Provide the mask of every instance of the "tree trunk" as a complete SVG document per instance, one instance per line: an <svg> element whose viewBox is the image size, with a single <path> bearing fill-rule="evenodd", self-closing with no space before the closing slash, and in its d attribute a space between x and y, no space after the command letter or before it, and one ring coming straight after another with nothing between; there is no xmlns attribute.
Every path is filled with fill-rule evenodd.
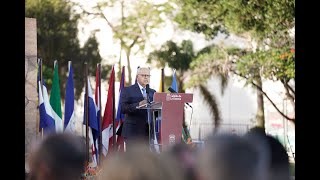
<svg viewBox="0 0 320 180"><path fill-rule="evenodd" d="M122 69L121 61L122 55L121 56L122 52L122 45L120 45L119 60L118 64L119 68L118 66L119 69L118 74L117 72L119 83L121 80L121 75L122 71L121 73Z"/></svg>
<svg viewBox="0 0 320 180"><path fill-rule="evenodd" d="M286 81L286 83L282 82L285 90L286 92L286 97L290 102L295 112L295 99L294 95L291 94L289 88L290 87Z"/></svg>
<svg viewBox="0 0 320 180"><path fill-rule="evenodd" d="M181 93L185 93L185 89L184 91L183 86L184 85L182 76L178 76L176 73L178 84L178 92Z"/></svg>
<svg viewBox="0 0 320 180"><path fill-rule="evenodd" d="M131 71L130 60L130 56L131 50L129 49L130 50L126 50L127 62L128 71L128 75L129 81L127 82L131 83L128 85L132 85L133 83L132 82Z"/></svg>
<svg viewBox="0 0 320 180"><path fill-rule="evenodd" d="M265 128L265 124L264 107L263 94L260 90L256 88L257 90L257 107L256 122L257 122L256 124L258 127ZM262 88L262 83L261 76L258 76L256 79L256 84L260 87Z"/></svg>
<svg viewBox="0 0 320 180"><path fill-rule="evenodd" d="M119 60L119 64L118 62L119 66L119 70L118 74L119 82L121 81L121 75L122 71L121 73L122 69L121 63L122 55L122 48L123 50L122 45L123 43L121 39L120 42L120 47ZM122 1L120 2L121 6L121 28L123 28L124 14L124 1ZM125 81L124 84L125 86Z"/></svg>

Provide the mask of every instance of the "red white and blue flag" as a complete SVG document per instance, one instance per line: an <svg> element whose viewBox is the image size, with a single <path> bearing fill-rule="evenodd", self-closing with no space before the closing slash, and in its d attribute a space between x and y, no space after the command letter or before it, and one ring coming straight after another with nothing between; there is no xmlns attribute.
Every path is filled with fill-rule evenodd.
<svg viewBox="0 0 320 180"><path fill-rule="evenodd" d="M117 143L117 150L123 152L124 152L124 139L122 135L121 137L122 128L124 120L125 115L121 113L121 107L120 102L121 96L121 92L124 87L125 83L125 66L122 67L122 72L120 81L119 94L119 98L117 112L115 120L116 120L117 128L116 127L117 140L116 145Z"/></svg>
<svg viewBox="0 0 320 180"><path fill-rule="evenodd" d="M108 92L106 104L104 113L103 117L102 128L102 152L104 156L107 156L111 147L112 150L113 141L112 136L113 138L113 129L114 113L113 109L114 99L114 93L113 95L114 89L115 75L114 70L114 66L113 66L111 71L111 75L110 75Z"/></svg>

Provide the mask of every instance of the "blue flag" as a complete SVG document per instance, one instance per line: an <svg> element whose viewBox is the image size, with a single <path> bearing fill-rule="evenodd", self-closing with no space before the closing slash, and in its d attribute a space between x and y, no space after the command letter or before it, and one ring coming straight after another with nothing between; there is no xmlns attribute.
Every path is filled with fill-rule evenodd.
<svg viewBox="0 0 320 180"><path fill-rule="evenodd" d="M118 107L115 120L116 120L116 130L117 138L116 142L118 151L123 152L124 152L124 138L122 134L122 129L125 115L121 113L121 104L120 104L122 88L123 90L125 83L125 68L123 65L122 70L122 72L121 77L119 91L119 96Z"/></svg>
<svg viewBox="0 0 320 180"><path fill-rule="evenodd" d="M99 139L98 138L100 133L99 132L99 126L97 118L97 109L94 100L91 87L90 84L89 79L87 79L88 88L88 92L85 93L88 93L88 109L89 109L88 113L88 117L89 124L88 126L92 129L92 133L94 142ZM84 117L84 121L83 124L86 125L86 122ZM86 108L85 107L84 112L86 112ZM86 100L85 103L86 105Z"/></svg>
<svg viewBox="0 0 320 180"><path fill-rule="evenodd" d="M125 115L121 113L121 107L120 102L121 96L121 92L124 87L124 83L125 79L124 75L125 71L124 73L124 67L122 70L121 80L120 80L119 95L119 100L118 107L117 111L116 118L117 121L124 120Z"/></svg>
<svg viewBox="0 0 320 180"><path fill-rule="evenodd" d="M64 125L64 130L70 132L75 133L75 127L74 102L74 89L73 76L73 72L71 62L70 60L68 66L69 70L69 74L68 77L66 84L65 103L65 112L64 118L65 116Z"/></svg>
<svg viewBox="0 0 320 180"><path fill-rule="evenodd" d="M92 157L94 166L98 165L97 164L98 158L97 153L98 145L96 142L98 141L100 133L99 128L99 123L97 117L97 109L96 105L94 101L92 90L90 83L89 78L87 78L87 82L88 88L87 86L88 91L86 93L89 93L88 94L88 119L89 125L88 123L89 129L89 134L90 144L92 152ZM87 110L86 107L87 106L84 106L84 115L85 115ZM86 119L84 116L84 120L83 124L86 125ZM86 97L84 103L85 102L86 105ZM86 95L85 93L85 97L87 96Z"/></svg>
<svg viewBox="0 0 320 180"><path fill-rule="evenodd" d="M48 134L47 133L55 132L55 122L52 113L52 109L50 105L47 90L44 82L42 87L43 89L43 93L42 93L40 80L39 82L38 80L39 104L40 122L39 126L39 130L40 132L43 127L44 133Z"/></svg>
<svg viewBox="0 0 320 180"><path fill-rule="evenodd" d="M192 141L189 131L187 130L189 129L183 128L182 128L182 138L184 142L188 144L193 142ZM178 86L176 78L176 71L174 68L173 77L172 83L171 85L172 89L174 89L177 93L178 91Z"/></svg>
<svg viewBox="0 0 320 180"><path fill-rule="evenodd" d="M176 70L174 69L172 82L171 87L173 89L177 92L178 92L178 86L176 78Z"/></svg>

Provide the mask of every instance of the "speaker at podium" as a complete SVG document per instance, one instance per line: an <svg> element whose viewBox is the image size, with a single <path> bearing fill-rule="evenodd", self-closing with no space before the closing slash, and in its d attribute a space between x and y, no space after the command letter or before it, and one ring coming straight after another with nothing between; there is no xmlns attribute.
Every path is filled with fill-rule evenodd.
<svg viewBox="0 0 320 180"><path fill-rule="evenodd" d="M149 141L150 147L152 151L160 152L168 148L172 145L177 143L181 143L182 131L182 126L184 113L184 109L185 103L191 103L193 99L193 94L189 93L159 93L155 92L153 99L154 101L138 107L136 108L141 109L147 109L148 114L149 134Z"/></svg>

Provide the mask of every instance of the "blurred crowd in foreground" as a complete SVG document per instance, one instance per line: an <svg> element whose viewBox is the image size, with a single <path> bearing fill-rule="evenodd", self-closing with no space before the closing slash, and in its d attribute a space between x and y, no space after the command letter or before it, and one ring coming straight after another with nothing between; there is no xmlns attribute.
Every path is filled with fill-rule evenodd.
<svg viewBox="0 0 320 180"><path fill-rule="evenodd" d="M285 149L279 141L271 136L266 134L263 128L253 128L249 132L242 136L231 134L226 134L212 135L206 139L203 147L199 148L182 143L173 145L160 153L151 152L149 147L138 141L130 149L123 153L115 153L108 157L103 161L99 170L94 179L101 180L290 180L289 159L288 155ZM30 153L29 164L30 170L26 175L26 179L33 180L81 180L84 172L86 158L85 143L83 138L69 134L55 134L47 137Z"/></svg>

